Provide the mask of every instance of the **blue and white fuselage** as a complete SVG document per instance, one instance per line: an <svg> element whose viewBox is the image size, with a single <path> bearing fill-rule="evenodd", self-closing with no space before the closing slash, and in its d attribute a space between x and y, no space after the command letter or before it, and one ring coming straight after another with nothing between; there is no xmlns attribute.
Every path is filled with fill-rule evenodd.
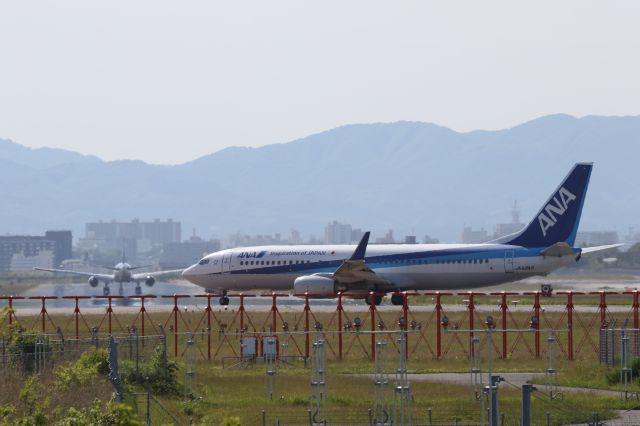
<svg viewBox="0 0 640 426"><path fill-rule="evenodd" d="M369 268L382 279L394 284L398 290L424 290L474 288L514 281L537 275L545 275L554 270L574 262L581 249L576 249L573 253L562 256L547 257L539 254L546 247L532 248L501 244L384 244L384 245L367 245L365 261ZM207 289L246 290L264 289L277 290L292 290L296 278L314 274L331 274L355 251L356 245L321 245L315 246L301 245L297 246L269 246L251 247L223 250L209 255L183 273L190 281Z"/></svg>
<svg viewBox="0 0 640 426"><path fill-rule="evenodd" d="M298 295L305 294L315 297L334 297L337 292L357 298L370 292L384 293L408 290L442 290L483 287L514 281L537 275L544 275L579 260L583 253L608 248L612 246L581 249L574 245L592 168L592 163L577 163L531 222L521 231L484 244L414 244L368 245L369 233L365 234L358 245L286 246L247 247L224 250L209 255L182 273L186 279L211 291L242 290L291 290ZM229 302L223 298L220 303Z"/></svg>

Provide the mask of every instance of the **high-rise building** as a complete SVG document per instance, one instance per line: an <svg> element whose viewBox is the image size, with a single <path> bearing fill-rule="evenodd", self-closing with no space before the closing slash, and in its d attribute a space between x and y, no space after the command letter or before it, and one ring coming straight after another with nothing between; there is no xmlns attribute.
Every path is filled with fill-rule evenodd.
<svg viewBox="0 0 640 426"><path fill-rule="evenodd" d="M72 257L72 235L71 231L60 230L62 231L46 231L45 235L45 239L50 240L55 242L55 249L54 264L56 268L60 266L64 260L71 259Z"/></svg>
<svg viewBox="0 0 640 426"><path fill-rule="evenodd" d="M135 240L135 247L137 252L142 252L147 251L154 247L159 246L165 243L179 243L181 240L181 223L170 219L163 221L156 219L151 222L142 222L138 219L135 219L130 222L118 222L114 220L110 222L105 222L101 221L85 224L85 238L81 241L81 245L87 248L92 247L103 250L116 249L122 249L123 240Z"/></svg>
<svg viewBox="0 0 640 426"><path fill-rule="evenodd" d="M324 240L326 244L350 244L352 241L352 229L351 225L347 224L341 224L335 220L325 226L325 240Z"/></svg>
<svg viewBox="0 0 640 426"><path fill-rule="evenodd" d="M486 242L489 239L486 231L483 227L479 230L474 230L470 227L466 226L468 227L464 227L461 238L463 244L477 244Z"/></svg>
<svg viewBox="0 0 640 426"><path fill-rule="evenodd" d="M59 267L63 260L71 258L71 231L48 231L45 236L0 236L0 272L6 272L29 271L36 267L48 268Z"/></svg>
<svg viewBox="0 0 640 426"><path fill-rule="evenodd" d="M518 232L524 228L526 225L520 222L520 212L516 201L515 200L511 214L512 216L512 223L501 223L496 225L495 232L493 238L494 239L504 236L513 234Z"/></svg>
<svg viewBox="0 0 640 426"><path fill-rule="evenodd" d="M613 244L617 244L619 241L619 237L616 231L608 230L610 231L581 231L577 233L576 240L576 245L582 247L596 246Z"/></svg>
<svg viewBox="0 0 640 426"><path fill-rule="evenodd" d="M190 266L198 261L207 254L220 250L221 244L219 240L205 241L193 235L188 241L177 243L167 243L163 244L163 249L159 264L162 269L180 269Z"/></svg>

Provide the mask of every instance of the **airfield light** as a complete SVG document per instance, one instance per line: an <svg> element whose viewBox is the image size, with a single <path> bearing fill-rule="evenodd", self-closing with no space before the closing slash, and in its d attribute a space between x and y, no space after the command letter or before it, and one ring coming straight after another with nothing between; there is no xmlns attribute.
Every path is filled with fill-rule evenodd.
<svg viewBox="0 0 640 426"><path fill-rule="evenodd" d="M416 330L416 329L418 325L418 323L414 320L413 319L410 323L410 326L412 330Z"/></svg>
<svg viewBox="0 0 640 426"><path fill-rule="evenodd" d="M487 316L485 323L488 328L492 330L496 328L496 326L494 318L491 316Z"/></svg>
<svg viewBox="0 0 640 426"><path fill-rule="evenodd" d="M380 320L378 323L378 327L380 330L384 330L385 329L385 325L384 321Z"/></svg>
<svg viewBox="0 0 640 426"><path fill-rule="evenodd" d="M314 327L316 331L322 331L323 327L322 323L321 323L318 321L316 321Z"/></svg>
<svg viewBox="0 0 640 426"><path fill-rule="evenodd" d="M356 332L359 332L362 325L361 319L358 317L357 316L354 320L353 325L355 328Z"/></svg>
<svg viewBox="0 0 640 426"><path fill-rule="evenodd" d="M441 322L442 327L443 327L446 331L449 325L449 320L447 316L446 315L442 317Z"/></svg>
<svg viewBox="0 0 640 426"><path fill-rule="evenodd" d="M406 324L404 317L399 317L398 323L397 324L400 328L404 329L404 328Z"/></svg>
<svg viewBox="0 0 640 426"><path fill-rule="evenodd" d="M289 330L289 326L288 322L283 322L282 327L282 328L284 332L288 332Z"/></svg>

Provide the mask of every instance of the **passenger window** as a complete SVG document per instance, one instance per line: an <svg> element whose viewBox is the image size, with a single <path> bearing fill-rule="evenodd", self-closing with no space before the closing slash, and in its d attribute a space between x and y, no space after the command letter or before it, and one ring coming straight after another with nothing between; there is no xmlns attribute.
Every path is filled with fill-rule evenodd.
<svg viewBox="0 0 640 426"><path fill-rule="evenodd" d="M242 266L243 265L243 261L240 261L240 265Z"/></svg>
<svg viewBox="0 0 640 426"><path fill-rule="evenodd" d="M249 264L254 265L254 261L250 261L252 262Z"/></svg>

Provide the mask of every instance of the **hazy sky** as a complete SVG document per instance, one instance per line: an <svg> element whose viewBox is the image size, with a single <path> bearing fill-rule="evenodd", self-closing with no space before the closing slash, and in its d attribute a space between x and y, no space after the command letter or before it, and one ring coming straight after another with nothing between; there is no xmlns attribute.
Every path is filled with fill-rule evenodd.
<svg viewBox="0 0 640 426"><path fill-rule="evenodd" d="M433 121L460 131L503 128L549 113L620 115L640 115L640 2L634 1L411 1L201 1L3 1L0 6L0 138L8 138L25 145L58 147L97 155L105 159L135 158L155 163L180 163L231 145L257 146L287 141L348 123L405 120Z"/></svg>

